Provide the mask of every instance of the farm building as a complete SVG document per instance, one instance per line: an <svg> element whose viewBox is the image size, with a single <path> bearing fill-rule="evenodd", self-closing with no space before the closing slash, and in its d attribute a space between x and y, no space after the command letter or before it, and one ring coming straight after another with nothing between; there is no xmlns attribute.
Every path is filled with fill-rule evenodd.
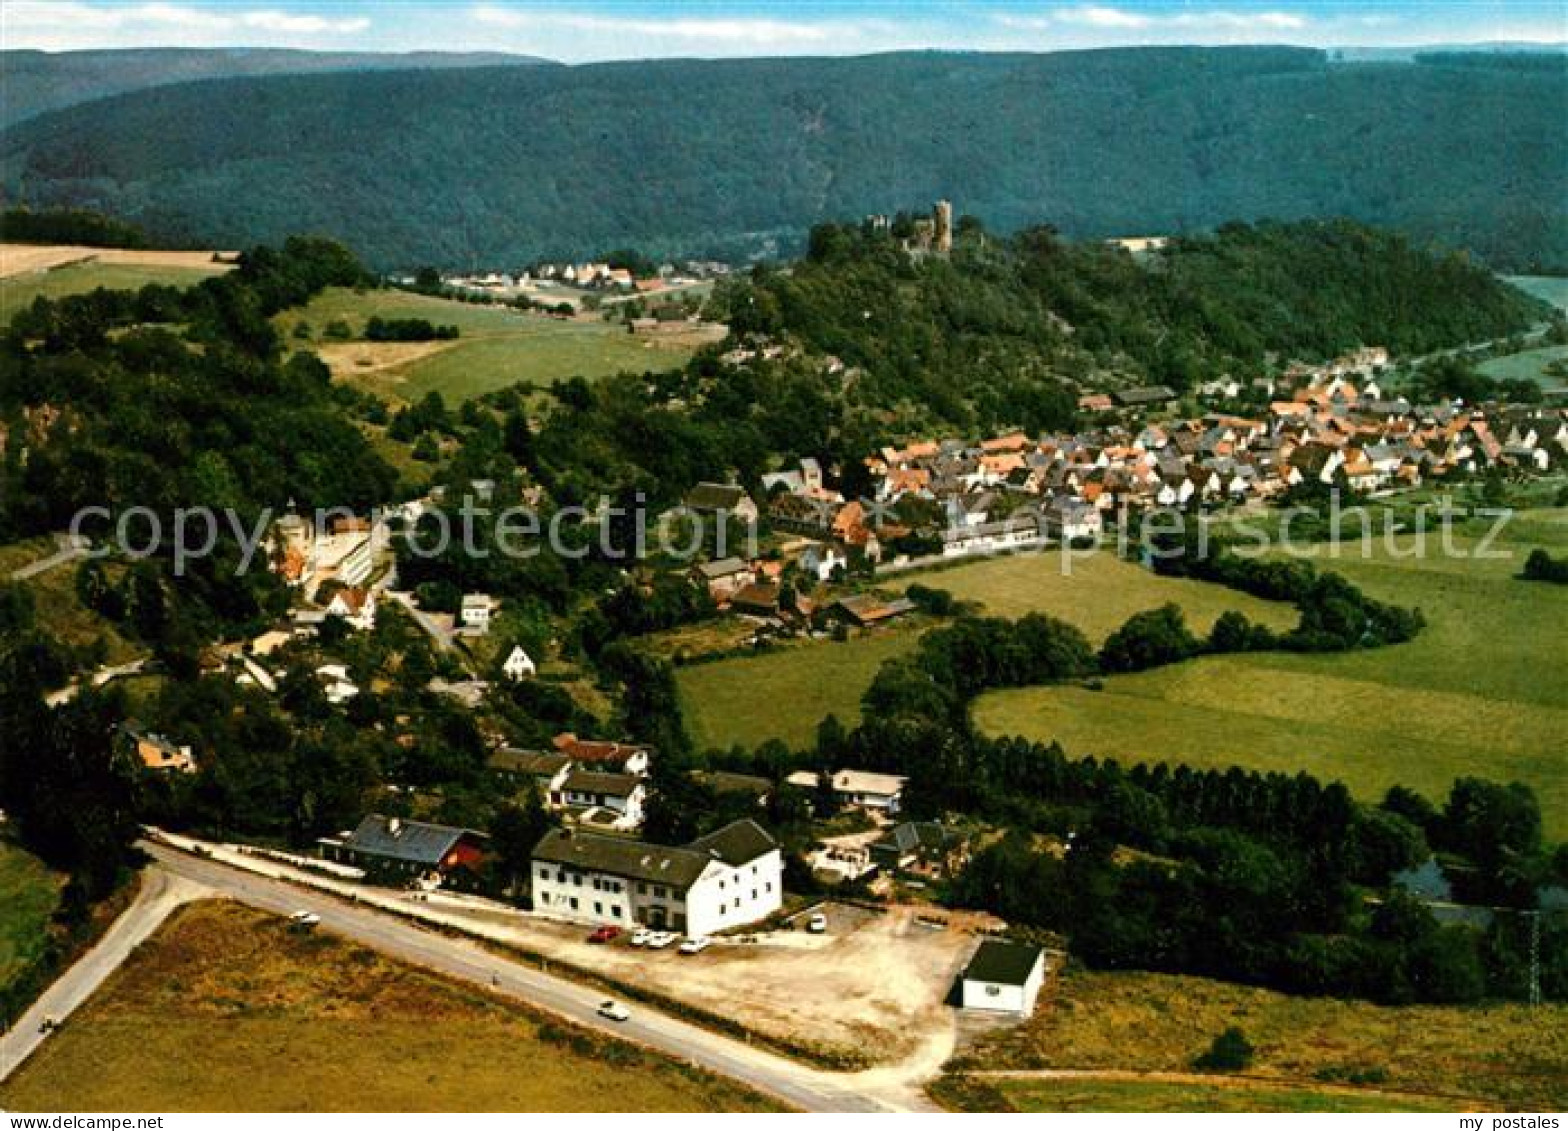
<svg viewBox="0 0 1568 1131"><path fill-rule="evenodd" d="M323 838L317 843L323 858L361 868L369 874L387 874L414 877L437 873L445 875L458 870L476 871L483 860L485 835L471 830L372 814L366 816L355 830L335 838Z"/></svg>

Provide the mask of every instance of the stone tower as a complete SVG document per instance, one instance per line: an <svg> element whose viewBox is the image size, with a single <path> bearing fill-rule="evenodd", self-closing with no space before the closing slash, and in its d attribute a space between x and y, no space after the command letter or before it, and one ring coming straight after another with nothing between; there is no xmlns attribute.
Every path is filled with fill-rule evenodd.
<svg viewBox="0 0 1568 1131"><path fill-rule="evenodd" d="M933 210L933 249L940 254L947 254L951 251L953 230L952 215L952 206L949 200L936 200Z"/></svg>

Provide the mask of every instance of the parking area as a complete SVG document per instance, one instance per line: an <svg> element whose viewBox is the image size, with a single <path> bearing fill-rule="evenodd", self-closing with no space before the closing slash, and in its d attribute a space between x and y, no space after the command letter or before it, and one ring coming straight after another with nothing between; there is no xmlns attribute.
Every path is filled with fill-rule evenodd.
<svg viewBox="0 0 1568 1131"><path fill-rule="evenodd" d="M655 951L632 946L626 933L607 943L590 943L590 928L531 917L508 924L519 944L734 1019L757 1031L831 1052L851 1052L878 1062L906 1058L930 1043L950 1049L955 1021L944 999L975 943L970 930L979 925L964 919L945 927L933 926L930 908L894 907L884 911L837 903L807 908L790 927L755 935L716 938L702 954L684 955L674 946ZM809 915L818 911L827 917L827 929L819 934L806 929Z"/></svg>

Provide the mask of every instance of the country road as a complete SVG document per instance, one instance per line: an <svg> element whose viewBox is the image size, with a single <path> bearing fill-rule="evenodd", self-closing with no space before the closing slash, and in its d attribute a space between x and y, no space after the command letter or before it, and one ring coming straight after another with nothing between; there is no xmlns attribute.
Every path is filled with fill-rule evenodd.
<svg viewBox="0 0 1568 1131"><path fill-rule="evenodd" d="M181 903L211 894L195 883L159 868L149 868L142 877L140 890L131 905L117 918L97 944L61 975L10 1028L0 1035L0 1082L4 1080L50 1036L41 1030L46 1018L62 1020L83 1004L143 940L150 936Z"/></svg>
<svg viewBox="0 0 1568 1131"><path fill-rule="evenodd" d="M929 1065L889 1066L858 1073L835 1073L811 1067L658 1012L653 1007L629 1001L630 1020L619 1024L599 1017L595 1011L607 994L495 953L483 947L323 893L195 857L145 841L140 846L155 859L143 882L160 894L150 898L146 888L135 906L114 927L98 949L107 949L112 937L121 944L100 959L96 949L82 963L95 962L89 971L73 967L17 1028L14 1050L7 1045L4 1066L10 1067L40 1043L36 1030L45 1014L62 1017L93 990L114 966L180 902L203 894L230 898L280 915L306 909L321 916L321 928L355 941L387 955L534 1005L586 1027L632 1040L749 1085L804 1110L842 1112L936 1110L922 1090L920 1076L934 1069ZM56 999L56 990L72 990ZM134 914L136 921L121 932Z"/></svg>

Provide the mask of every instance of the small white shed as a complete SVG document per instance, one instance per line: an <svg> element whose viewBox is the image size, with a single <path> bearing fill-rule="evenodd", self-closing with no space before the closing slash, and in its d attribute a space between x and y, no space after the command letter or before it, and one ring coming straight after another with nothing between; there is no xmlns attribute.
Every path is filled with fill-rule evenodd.
<svg viewBox="0 0 1568 1131"><path fill-rule="evenodd" d="M987 939L981 943L961 976L961 1004L963 1008L1028 1015L1033 1011L1046 971L1045 952L1039 947L997 939Z"/></svg>

